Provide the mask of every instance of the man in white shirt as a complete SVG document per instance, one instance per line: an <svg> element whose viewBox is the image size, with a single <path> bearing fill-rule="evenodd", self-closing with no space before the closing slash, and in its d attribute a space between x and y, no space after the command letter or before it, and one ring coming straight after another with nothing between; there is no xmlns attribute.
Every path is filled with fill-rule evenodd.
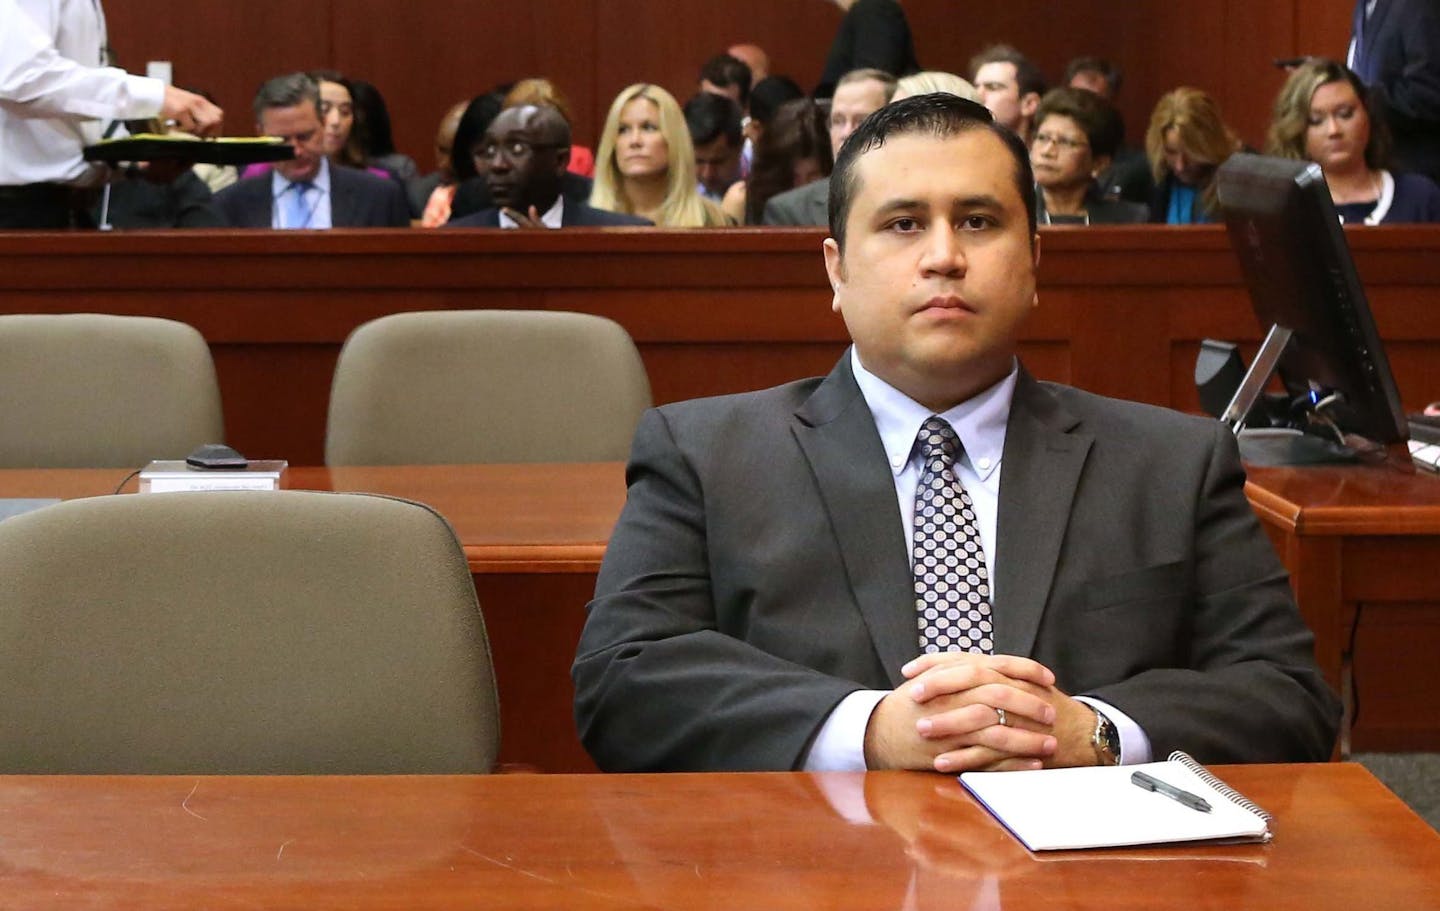
<svg viewBox="0 0 1440 911"><path fill-rule="evenodd" d="M1031 168L1024 144L973 101L936 93L893 102L865 120L843 147L834 171L825 261L837 311L855 343L829 375L758 392L664 405L641 417L629 466L627 503L611 537L574 664L577 730L600 768L617 771L720 769L927 769L944 772L1143 762L1183 748L1203 762L1324 760L1333 748L1340 707L1315 665L1313 647L1274 552L1245 497L1235 439L1217 422L1035 381L1015 359L1022 325L1037 303L1039 245Z"/></svg>
<svg viewBox="0 0 1440 911"><path fill-rule="evenodd" d="M202 97L167 85L161 80L135 76L105 65L106 29L99 0L0 0L0 228L42 229L71 227L84 201L74 191L103 183L107 169L83 160L82 149L100 139L109 121L158 117L174 121L178 129L203 136L219 132L224 112Z"/></svg>

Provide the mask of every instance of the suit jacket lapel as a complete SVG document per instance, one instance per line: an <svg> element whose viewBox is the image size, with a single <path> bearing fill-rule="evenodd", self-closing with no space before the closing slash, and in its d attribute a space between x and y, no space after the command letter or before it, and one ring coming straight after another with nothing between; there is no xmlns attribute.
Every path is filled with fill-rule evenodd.
<svg viewBox="0 0 1440 911"><path fill-rule="evenodd" d="M996 538L995 647L996 653L1030 655L1052 585L1079 478L1094 437L1074 429L1078 423L1048 391L1022 370L1014 395L1003 454Z"/></svg>
<svg viewBox="0 0 1440 911"><path fill-rule="evenodd" d="M892 687L904 682L899 668L918 654L918 640L913 611L913 586L893 478L874 421L850 369L849 351L798 412L793 432L811 468L837 540L852 591Z"/></svg>

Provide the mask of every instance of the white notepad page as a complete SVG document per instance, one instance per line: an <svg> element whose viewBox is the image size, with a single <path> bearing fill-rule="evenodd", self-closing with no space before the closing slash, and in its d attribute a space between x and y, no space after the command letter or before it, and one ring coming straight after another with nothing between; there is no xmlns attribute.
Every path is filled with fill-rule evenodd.
<svg viewBox="0 0 1440 911"><path fill-rule="evenodd" d="M1178 759L1139 765L1008 772L974 772L961 774L960 782L1031 851L1127 846L1215 840L1263 841L1269 838L1268 817L1241 805L1239 795L1229 796ZM1161 793L1150 792L1132 783L1131 775L1141 770L1164 782L1205 798L1213 808L1209 813L1193 809Z"/></svg>

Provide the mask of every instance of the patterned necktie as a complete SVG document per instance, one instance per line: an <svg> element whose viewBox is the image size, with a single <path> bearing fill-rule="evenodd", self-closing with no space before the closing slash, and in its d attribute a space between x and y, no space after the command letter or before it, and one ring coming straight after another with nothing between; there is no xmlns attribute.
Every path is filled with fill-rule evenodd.
<svg viewBox="0 0 1440 911"><path fill-rule="evenodd" d="M297 181L291 183L285 190L283 197L285 201L285 217L284 226L288 229L303 229L309 226L312 214L312 207L305 202L308 191L312 189L314 184L308 181Z"/></svg>
<svg viewBox="0 0 1440 911"><path fill-rule="evenodd" d="M921 652L929 653L951 651L993 653L989 576L971 499L955 475L955 463L961 451L959 438L945 419L933 415L924 422L917 438L925 462L916 491L913 537L914 589Z"/></svg>

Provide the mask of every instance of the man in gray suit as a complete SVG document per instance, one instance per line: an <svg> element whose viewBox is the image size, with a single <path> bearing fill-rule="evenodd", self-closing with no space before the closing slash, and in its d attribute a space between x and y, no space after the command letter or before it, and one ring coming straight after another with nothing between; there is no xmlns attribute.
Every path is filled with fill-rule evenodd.
<svg viewBox="0 0 1440 911"><path fill-rule="evenodd" d="M829 130L833 156L838 157L841 146L865 118L886 104L895 93L896 78L888 73L874 69L863 69L846 73L836 85L829 116ZM766 202L762 218L763 224L787 226L824 225L828 219L829 178L825 178L776 195Z"/></svg>
<svg viewBox="0 0 1440 911"><path fill-rule="evenodd" d="M953 96L923 95L884 107L848 140L835 166L825 257L835 303L855 343L829 375L760 392L663 406L641 419L629 468L627 503L610 541L573 669L578 730L604 770L913 768L945 772L1141 762L1184 748L1203 762L1324 760L1332 750L1340 705L1322 679L1281 567L1246 500L1235 442L1216 422L1034 381L1014 359L1022 323L1035 306L1039 246L1027 149L981 106Z"/></svg>

